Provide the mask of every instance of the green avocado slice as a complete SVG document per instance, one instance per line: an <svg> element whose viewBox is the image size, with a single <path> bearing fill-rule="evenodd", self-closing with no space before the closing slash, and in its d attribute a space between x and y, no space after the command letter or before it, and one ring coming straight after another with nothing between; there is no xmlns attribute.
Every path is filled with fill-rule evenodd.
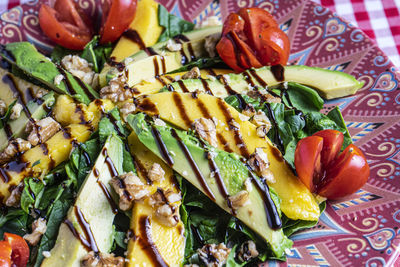
<svg viewBox="0 0 400 267"><path fill-rule="evenodd" d="M112 134L107 140L101 152L98 157L92 170L83 183L74 204L68 212L66 220L61 224L56 243L50 253L50 257L44 259L41 267L52 266L80 266L80 261L91 249L86 249L82 241L74 235L73 229L90 243L90 239L85 231L82 221L82 217L86 221L89 226L85 229L90 229L95 245L99 252L108 253L112 247L113 241L113 223L115 215L108 199L102 187L103 185L111 195L112 191L109 183L114 175L112 169L108 164L113 164L114 168L119 174L123 174L123 153L124 145L120 138Z"/></svg>
<svg viewBox="0 0 400 267"><path fill-rule="evenodd" d="M32 80L37 82L42 85L53 90L58 93L65 94L71 96L80 102L88 104L93 100L99 97L98 93L89 86L71 74L55 64L49 59L37 51L33 45L27 42L17 42L13 43L10 43L0 48L0 55L8 62L12 65L12 69L22 74ZM58 84L54 82L57 75L63 75L64 79Z"/></svg>
<svg viewBox="0 0 400 267"><path fill-rule="evenodd" d="M244 94L255 86L259 86L264 88L268 86L273 86L283 82L294 82L314 88L324 99L331 99L355 94L365 83L358 81L352 76L343 72L324 69L316 67L310 67L301 65L283 66L278 65L279 67L275 66L271 67L264 67L256 69L250 69L238 74L226 74L215 79L213 76L211 79L188 79L173 83L161 90L175 90L179 92L184 91L192 91L199 90L203 92L211 91L215 96L224 98L233 93Z"/></svg>
<svg viewBox="0 0 400 267"><path fill-rule="evenodd" d="M255 183L251 186L252 190L248 190L250 203L246 205L238 207L234 212L221 189L221 184L224 184L227 194L232 196L245 188L244 184L250 175L257 181L262 183L260 179L249 172L248 168L242 163L237 155L225 152L202 143L196 138L183 131L177 130L167 126L150 126L145 120L145 115L140 112L138 115L128 115L128 123L133 129L142 143L156 155L162 159L168 164L177 172L211 199L219 206L235 216L252 229L267 243L276 257L282 257L286 248L290 248L293 242L285 236L282 230L272 224L275 230L270 226L273 219L269 219L270 213L265 209L268 205L264 194L270 194L272 199L272 205L276 207L279 222L280 220L279 198L266 190L266 193L259 190ZM212 155L213 162L207 158L207 155Z"/></svg>
<svg viewBox="0 0 400 267"><path fill-rule="evenodd" d="M150 79L162 74L173 71L192 61L209 56L205 48L205 37L215 34L219 34L221 31L221 26L214 26L199 29L186 33L175 41L174 39L170 39L169 42L182 44L182 48L176 51L172 51L168 50L167 45L168 41L158 43L151 47L140 51L125 59L124 71L128 79L128 85L132 87L143 80ZM116 76L119 71L117 67L107 67L100 73L99 80L101 87L105 86L109 80Z"/></svg>

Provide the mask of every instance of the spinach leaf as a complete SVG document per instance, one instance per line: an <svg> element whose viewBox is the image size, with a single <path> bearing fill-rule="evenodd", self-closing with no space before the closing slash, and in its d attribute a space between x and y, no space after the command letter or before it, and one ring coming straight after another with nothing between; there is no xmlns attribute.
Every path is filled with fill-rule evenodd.
<svg viewBox="0 0 400 267"><path fill-rule="evenodd" d="M212 68L210 67L221 68L228 68L220 58L201 58L194 61L192 61L182 67L168 73L166 74L170 74L180 72L188 71L192 69L194 67L198 67L199 69Z"/></svg>
<svg viewBox="0 0 400 267"><path fill-rule="evenodd" d="M98 73L101 71L104 65L111 54L113 48L111 43L100 45L99 40L100 40L100 36L95 36L84 48L82 52L81 57L87 60L88 62L93 64L93 70Z"/></svg>
<svg viewBox="0 0 400 267"><path fill-rule="evenodd" d="M0 119L0 129L4 127L4 125L8 122L12 112L12 109L17 102L17 99L15 100L7 107L7 111L5 113Z"/></svg>
<svg viewBox="0 0 400 267"><path fill-rule="evenodd" d="M336 106L335 108L330 111L327 115L330 119L334 121L338 126L345 130L344 135L344 142L342 148L343 149L345 149L348 145L352 143L352 139L350 134L348 130L343 117L340 111L339 107Z"/></svg>
<svg viewBox="0 0 400 267"><path fill-rule="evenodd" d="M68 55L79 55L79 51L77 50L71 50L63 47L59 45L56 45L53 49L53 50L50 56L51 60L56 63L61 63L62 58Z"/></svg>
<svg viewBox="0 0 400 267"><path fill-rule="evenodd" d="M64 193L63 197L58 200L54 202L51 213L49 214L47 222L47 227L46 231L42 237L37 249L36 257L33 266L35 267L39 267L45 257L41 254L45 251L50 251L54 247L57 237L60 226L69 209L73 202L73 196L71 192L67 192L69 193Z"/></svg>
<svg viewBox="0 0 400 267"><path fill-rule="evenodd" d="M24 180L24 189L21 195L21 207L28 215L29 213L29 209L34 207L33 206L36 201L40 201L41 195L42 195L44 190L44 186L43 182L36 178L29 178Z"/></svg>
<svg viewBox="0 0 400 267"><path fill-rule="evenodd" d="M192 23L182 19L174 15L169 13L165 7L159 4L158 9L158 13L159 25L163 27L164 29L158 40L158 42L166 41L167 40L179 34L193 30L195 25Z"/></svg>
<svg viewBox="0 0 400 267"><path fill-rule="evenodd" d="M8 208L8 210L6 211L2 211L0 215L0 236L2 237L4 233L4 232L8 232L20 235L22 236L27 233L28 223L28 214L25 213L22 209L12 208Z"/></svg>

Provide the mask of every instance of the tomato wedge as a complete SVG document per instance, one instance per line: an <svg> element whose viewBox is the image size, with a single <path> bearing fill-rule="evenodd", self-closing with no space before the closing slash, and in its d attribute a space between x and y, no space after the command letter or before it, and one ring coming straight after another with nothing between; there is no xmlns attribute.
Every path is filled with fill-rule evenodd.
<svg viewBox="0 0 400 267"><path fill-rule="evenodd" d="M104 22L103 26L100 30L101 39L100 42L102 43L113 42L119 38L126 29L127 29L134 18L137 4L137 0L105 0L103 6L103 16L102 21Z"/></svg>
<svg viewBox="0 0 400 267"><path fill-rule="evenodd" d="M354 193L366 183L370 173L370 168L364 155L360 149L351 143L344 151L340 153L344 138L341 132L334 130L324 130L302 139L298 142L295 153L295 164L296 170L300 179L311 191L316 193L329 199L338 199Z"/></svg>
<svg viewBox="0 0 400 267"><path fill-rule="evenodd" d="M223 26L222 36L216 48L220 56L228 66L237 71L242 71L251 67L260 67L264 65L276 65L280 64L285 65L288 59L290 50L290 43L286 34L281 30L271 14L265 10L258 8L242 8L236 13L231 13L226 19Z"/></svg>
<svg viewBox="0 0 400 267"><path fill-rule="evenodd" d="M8 242L10 245L12 250L11 259L13 266L21 267L25 267L27 265L29 258L29 247L26 242L21 236L14 234L8 233L4 233L4 241Z"/></svg>
<svg viewBox="0 0 400 267"><path fill-rule="evenodd" d="M5 241L0 241L0 267L10 267L11 265L11 259L12 249L9 243Z"/></svg>
<svg viewBox="0 0 400 267"><path fill-rule="evenodd" d="M45 34L54 42L66 48L77 50L83 49L88 42L92 39L94 32L93 26L91 22L95 20L94 18L89 18L78 6L73 0L56 0L53 7L42 3L39 12L39 20L40 26ZM100 43L112 42L118 39L121 35L129 26L135 15L137 0L106 0L102 2L102 25L100 29L101 38Z"/></svg>

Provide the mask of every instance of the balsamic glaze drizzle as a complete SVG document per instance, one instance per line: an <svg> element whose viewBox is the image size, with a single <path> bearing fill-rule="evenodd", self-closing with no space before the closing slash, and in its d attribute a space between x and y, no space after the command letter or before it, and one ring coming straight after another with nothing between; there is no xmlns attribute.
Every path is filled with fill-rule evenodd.
<svg viewBox="0 0 400 267"><path fill-rule="evenodd" d="M169 166L173 166L174 162L174 161L170 155L168 150L166 146L161 137L161 135L154 125L152 125L152 134L155 139L159 150L161 155L165 161L166 161Z"/></svg>

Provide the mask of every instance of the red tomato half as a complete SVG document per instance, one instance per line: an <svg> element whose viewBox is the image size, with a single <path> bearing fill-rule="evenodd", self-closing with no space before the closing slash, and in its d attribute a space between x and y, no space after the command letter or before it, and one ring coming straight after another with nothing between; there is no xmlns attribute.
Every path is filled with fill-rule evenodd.
<svg viewBox="0 0 400 267"><path fill-rule="evenodd" d="M73 0L56 0L53 8L43 3L39 11L39 23L44 33L52 40L56 43L66 48L77 50L83 49L88 42L92 39L94 33L93 26L91 22L95 18L89 18L77 5ZM100 30L101 38L101 43L112 42L119 38L124 31L128 28L135 15L137 0L104 0L102 7L103 12L102 17L102 26Z"/></svg>
<svg viewBox="0 0 400 267"><path fill-rule="evenodd" d="M224 61L228 65L236 71L242 71L251 67L260 67L264 65L275 65L280 64L285 65L288 59L290 50L290 43L287 36L280 28L270 13L260 8L242 8L236 13L231 13L225 20L222 33L222 37L216 48L220 56Z"/></svg>
<svg viewBox="0 0 400 267"><path fill-rule="evenodd" d="M329 199L337 199L351 194L355 192L365 184L369 176L370 172L369 166L365 157L359 148L352 144L347 147L341 154L340 151L344 138L341 132L334 130L323 130L311 136L302 139L298 142L295 153L295 164L296 170L300 179L311 191L316 193Z"/></svg>
<svg viewBox="0 0 400 267"><path fill-rule="evenodd" d="M21 236L9 233L4 233L4 241L8 242L10 244L12 251L11 258L12 264L18 267L24 267L27 265L29 258L29 247L26 242Z"/></svg>
<svg viewBox="0 0 400 267"><path fill-rule="evenodd" d="M5 241L0 241L0 267L10 267L11 265L11 257L12 251L11 247L9 243Z"/></svg>
<svg viewBox="0 0 400 267"><path fill-rule="evenodd" d="M102 43L113 42L119 38L126 29L127 29L134 18L137 4L137 0L106 0L103 6L103 26L100 31L101 38L100 42Z"/></svg>

